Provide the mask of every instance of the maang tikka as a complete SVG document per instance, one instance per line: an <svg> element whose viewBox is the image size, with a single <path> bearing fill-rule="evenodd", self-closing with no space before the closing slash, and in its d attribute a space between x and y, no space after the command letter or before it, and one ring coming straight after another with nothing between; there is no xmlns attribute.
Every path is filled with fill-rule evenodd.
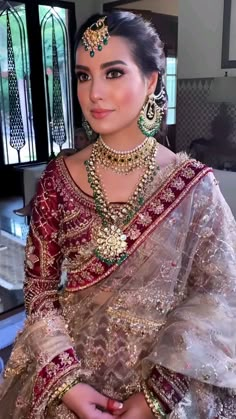
<svg viewBox="0 0 236 419"><path fill-rule="evenodd" d="M95 52L95 50L102 51L103 45L107 45L108 44L108 40L110 36L108 31L108 27L106 23L107 18L106 16L101 18L100 18L94 23L89 27L86 29L82 37L82 43L86 51L90 51L90 56L94 58Z"/></svg>
<svg viewBox="0 0 236 419"><path fill-rule="evenodd" d="M164 108L160 107L156 102L162 95L162 93L161 93L157 96L153 94L149 95L147 100L142 109L138 120L138 125L140 129L145 136L150 137L154 136L158 131L160 127L164 113Z"/></svg>

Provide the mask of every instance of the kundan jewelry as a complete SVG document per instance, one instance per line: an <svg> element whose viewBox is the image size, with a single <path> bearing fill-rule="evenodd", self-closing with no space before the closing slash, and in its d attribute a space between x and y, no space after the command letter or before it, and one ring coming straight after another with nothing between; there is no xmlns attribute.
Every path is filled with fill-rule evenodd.
<svg viewBox="0 0 236 419"><path fill-rule="evenodd" d="M106 16L104 17L99 19L89 27L86 29L83 35L82 39L82 43L86 51L90 51L90 56L94 58L95 52L95 50L102 51L103 47L103 45L107 45L108 44L108 40L110 36L108 31L108 27L106 23L107 18Z"/></svg>
<svg viewBox="0 0 236 419"><path fill-rule="evenodd" d="M156 170L156 155L158 144L154 138L148 138L149 148L149 153L146 157L145 165L146 169L139 182L133 194L126 204L121 206L111 205L106 198L104 189L97 172L97 165L102 163L103 156L101 153L101 139L94 143L90 157L85 163L86 168L88 175L88 180L93 191L96 211L101 220L101 224L95 227L93 233L93 240L95 244L95 254L99 259L109 265L120 264L127 258L127 237L124 231L125 226L130 222L133 217L144 203L144 197L148 184L153 181ZM113 150L113 158L115 153L118 159L121 153Z"/></svg>
<svg viewBox="0 0 236 419"><path fill-rule="evenodd" d="M141 131L145 136L150 137L154 136L158 131L160 127L163 115L164 115L164 109L159 106L156 102L159 96L160 95L156 96L154 94L150 94L148 98L141 111L140 114L138 121L138 125Z"/></svg>
<svg viewBox="0 0 236 419"><path fill-rule="evenodd" d="M96 153L101 157L100 163L103 167L108 168L119 174L127 174L138 168L144 167L148 167L150 163L150 159L151 151L153 147L153 141L146 137L143 142L132 150L124 151L118 151L113 149L106 144L100 135L97 141Z"/></svg>

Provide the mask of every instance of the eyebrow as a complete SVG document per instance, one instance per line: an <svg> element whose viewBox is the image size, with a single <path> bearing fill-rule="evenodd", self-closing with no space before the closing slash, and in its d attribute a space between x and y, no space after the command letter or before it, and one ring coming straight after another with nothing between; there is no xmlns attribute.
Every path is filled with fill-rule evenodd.
<svg viewBox="0 0 236 419"><path fill-rule="evenodd" d="M124 61L120 60L115 60L113 61L112 61L101 64L101 69L103 69L116 65L121 64L127 66L127 65ZM89 71L89 67L82 65L80 65L76 64L75 69L76 70L82 70Z"/></svg>

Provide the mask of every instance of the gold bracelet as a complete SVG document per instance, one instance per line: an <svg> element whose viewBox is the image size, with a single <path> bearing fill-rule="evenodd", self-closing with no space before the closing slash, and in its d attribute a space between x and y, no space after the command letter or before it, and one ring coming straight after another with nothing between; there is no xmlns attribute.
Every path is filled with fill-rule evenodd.
<svg viewBox="0 0 236 419"><path fill-rule="evenodd" d="M69 377L64 383L57 388L50 398L49 403L50 404L56 401L61 401L66 392L70 390L73 387L80 382L80 378L79 377L73 378L73 379Z"/></svg>
<svg viewBox="0 0 236 419"><path fill-rule="evenodd" d="M81 381L79 380L81 379L77 378L75 379L71 382L66 385L65 384L61 386L58 388L59 394L57 395L57 399L60 401L63 397L67 391L68 391L73 387Z"/></svg>
<svg viewBox="0 0 236 419"><path fill-rule="evenodd" d="M145 399L155 418L160 419L166 418L166 414L163 409L160 402L157 399L154 394L148 387L144 381L141 384L141 386Z"/></svg>

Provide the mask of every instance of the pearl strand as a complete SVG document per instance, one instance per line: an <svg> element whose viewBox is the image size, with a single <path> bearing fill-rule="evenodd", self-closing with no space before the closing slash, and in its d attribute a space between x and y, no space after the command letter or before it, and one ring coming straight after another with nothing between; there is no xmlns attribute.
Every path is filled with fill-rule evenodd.
<svg viewBox="0 0 236 419"><path fill-rule="evenodd" d="M104 141L101 135L100 135L98 139L107 150L118 155L126 155L132 153L134 153L141 149L141 148L145 146L149 139L149 137L145 137L144 141L140 144L134 148L130 150L123 151L119 151L112 148L104 142Z"/></svg>

